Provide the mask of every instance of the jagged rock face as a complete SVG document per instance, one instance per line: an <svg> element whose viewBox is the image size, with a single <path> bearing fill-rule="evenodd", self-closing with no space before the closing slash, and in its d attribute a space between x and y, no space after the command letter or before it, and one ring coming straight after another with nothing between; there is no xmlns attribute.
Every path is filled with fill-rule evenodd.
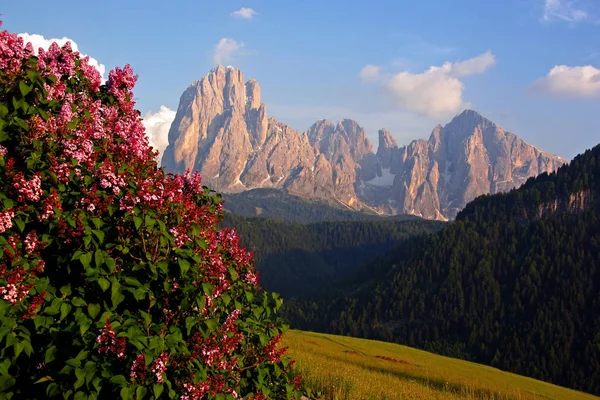
<svg viewBox="0 0 600 400"><path fill-rule="evenodd" d="M266 107L261 101L260 87L253 78L244 83L244 75L236 68L218 66L200 80L192 84L182 95L176 116L169 132L169 144L163 156L162 163L168 171L182 173L188 170L198 170L203 177L203 182L215 190L227 193L238 192L255 188L279 188L304 197L335 198L344 203L355 202L354 193L346 188L336 186L336 181L349 180L341 173L335 174L327 158L322 156L311 144L308 137L267 116Z"/></svg>
<svg viewBox="0 0 600 400"><path fill-rule="evenodd" d="M426 218L439 219L453 218L470 201L482 194L507 191L522 184L530 177L545 172L551 172L565 163L561 158L536 148L473 111L467 110L456 117L444 127L438 126L434 129L428 141L416 140L409 145L398 149L388 137L387 132L380 132L380 148L377 154L382 168L388 168L394 177L391 191L396 213L407 213L420 215ZM380 207L386 206L378 198ZM378 206L372 200L371 205Z"/></svg>
<svg viewBox="0 0 600 400"><path fill-rule="evenodd" d="M326 120L319 120L303 134L267 116L266 106L262 103L259 84L252 78L245 83L243 73L233 68L220 66L188 87L182 95L175 119L169 132L169 144L163 156L162 165L170 172L184 173L187 169L200 171L205 184L220 192L231 193L258 188L277 188L302 197L323 199L357 209L370 208L384 214L408 213L432 219L452 219L469 201L482 194L506 191L521 185L531 176L555 170L565 162L561 159L532 146L473 111L468 110L455 117L448 125L435 127L429 140L416 140L406 146L399 147L389 131L380 129L378 150L375 154L365 131L354 121L347 119L334 124Z"/></svg>

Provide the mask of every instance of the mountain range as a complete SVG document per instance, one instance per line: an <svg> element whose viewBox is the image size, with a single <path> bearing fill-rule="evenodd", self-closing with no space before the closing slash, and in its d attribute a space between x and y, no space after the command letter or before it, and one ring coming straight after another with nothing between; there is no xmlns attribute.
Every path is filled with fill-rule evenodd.
<svg viewBox="0 0 600 400"><path fill-rule="evenodd" d="M531 176L553 171L565 163L563 159L531 145L472 110L465 110L445 126L435 126L429 140L415 140L405 146L398 146L391 133L385 129L380 130L378 147L376 153L362 126L348 118L335 124L327 120L318 120L306 132L301 133L267 115L266 106L261 100L260 86L255 79L245 80L242 72L234 68L218 66L188 87L181 96L176 115L169 132L169 144L163 155L162 164L169 172L183 173L187 170L198 170L208 186L222 193L238 193L259 188L275 188L306 199L316 199L356 210L364 210L387 215L410 214L429 219L445 220L453 218L471 200L482 194L502 192L520 186Z"/></svg>

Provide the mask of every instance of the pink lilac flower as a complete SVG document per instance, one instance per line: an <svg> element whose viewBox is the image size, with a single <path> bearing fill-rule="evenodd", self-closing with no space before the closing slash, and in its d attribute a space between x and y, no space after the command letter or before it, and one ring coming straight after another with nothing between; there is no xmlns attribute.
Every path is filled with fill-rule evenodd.
<svg viewBox="0 0 600 400"><path fill-rule="evenodd" d="M29 232L26 237L24 241L26 253L30 254L36 250L39 244L39 242L37 239L35 230L34 230L30 232Z"/></svg>
<svg viewBox="0 0 600 400"><path fill-rule="evenodd" d="M17 190L20 195L20 202L23 198L33 202L39 201L43 192L41 188L41 181L39 172L33 176L31 180L25 180L23 173L20 172L14 176L14 180L13 187Z"/></svg>
<svg viewBox="0 0 600 400"><path fill-rule="evenodd" d="M62 206L61 206L57 192L53 191L48 198L46 198L42 207L42 213L40 216L40 221L44 221L54 214L54 208L59 209L57 210L62 210Z"/></svg>
<svg viewBox="0 0 600 400"><path fill-rule="evenodd" d="M2 233L9 229L13 226L12 219L13 217L14 219L14 212L12 208L0 213L0 233Z"/></svg>
<svg viewBox="0 0 600 400"><path fill-rule="evenodd" d="M15 305L20 301L24 299L28 293L30 289L30 287L26 285L17 286L16 284L10 283L4 287L0 287L0 294L3 295L3 299L8 301L12 304Z"/></svg>
<svg viewBox="0 0 600 400"><path fill-rule="evenodd" d="M105 353L111 353L116 354L117 358L125 358L126 337L116 337L117 333L112 327L109 320L105 325L101 330L99 335L97 336L96 341L99 345L98 351L100 354Z"/></svg>
<svg viewBox="0 0 600 400"><path fill-rule="evenodd" d="M163 378L162 373L166 371L167 369L166 365L168 357L168 354L164 351L154 362L152 366L152 372L155 376L158 384L163 382Z"/></svg>
<svg viewBox="0 0 600 400"><path fill-rule="evenodd" d="M145 358L143 354L141 354L136 357L131 367L130 373L130 377L133 381L140 382L144 382L146 375Z"/></svg>
<svg viewBox="0 0 600 400"><path fill-rule="evenodd" d="M244 279L245 282L254 286L257 286L258 284L258 277L254 270L251 270L245 274Z"/></svg>

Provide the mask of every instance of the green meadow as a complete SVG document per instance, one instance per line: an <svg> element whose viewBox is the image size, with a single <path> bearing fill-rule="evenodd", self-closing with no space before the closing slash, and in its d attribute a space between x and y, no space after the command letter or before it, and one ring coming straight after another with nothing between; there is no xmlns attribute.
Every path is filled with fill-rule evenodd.
<svg viewBox="0 0 600 400"><path fill-rule="evenodd" d="M371 340L291 330L284 337L285 345L290 346L289 354L295 361L294 372L303 376L307 387L311 389L313 398L328 400L430 399L544 399L576 400L599 399L598 397L474 363L442 356L400 345Z"/></svg>

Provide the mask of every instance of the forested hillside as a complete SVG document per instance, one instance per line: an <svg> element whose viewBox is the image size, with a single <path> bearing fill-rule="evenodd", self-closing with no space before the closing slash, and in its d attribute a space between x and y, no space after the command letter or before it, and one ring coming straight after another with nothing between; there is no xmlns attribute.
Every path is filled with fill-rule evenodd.
<svg viewBox="0 0 600 400"><path fill-rule="evenodd" d="M243 245L254 251L262 285L269 290L281 293L285 298L302 297L315 293L328 287L334 282L346 276L360 266L370 262L376 257L392 249L402 241L412 236L433 232L442 228L445 223L418 219L409 221L382 220L378 221L352 221L324 222L312 224L289 223L263 218L246 218L226 213L222 225L237 228Z"/></svg>
<svg viewBox="0 0 600 400"><path fill-rule="evenodd" d="M480 197L472 202L457 216L457 220L430 237L410 239L398 248L357 273L333 294L317 301L288 304L287 313L294 327L393 341L479 362L600 395L600 219L598 190L600 179L600 145L578 157L555 173L528 180L524 186L507 194Z"/></svg>

